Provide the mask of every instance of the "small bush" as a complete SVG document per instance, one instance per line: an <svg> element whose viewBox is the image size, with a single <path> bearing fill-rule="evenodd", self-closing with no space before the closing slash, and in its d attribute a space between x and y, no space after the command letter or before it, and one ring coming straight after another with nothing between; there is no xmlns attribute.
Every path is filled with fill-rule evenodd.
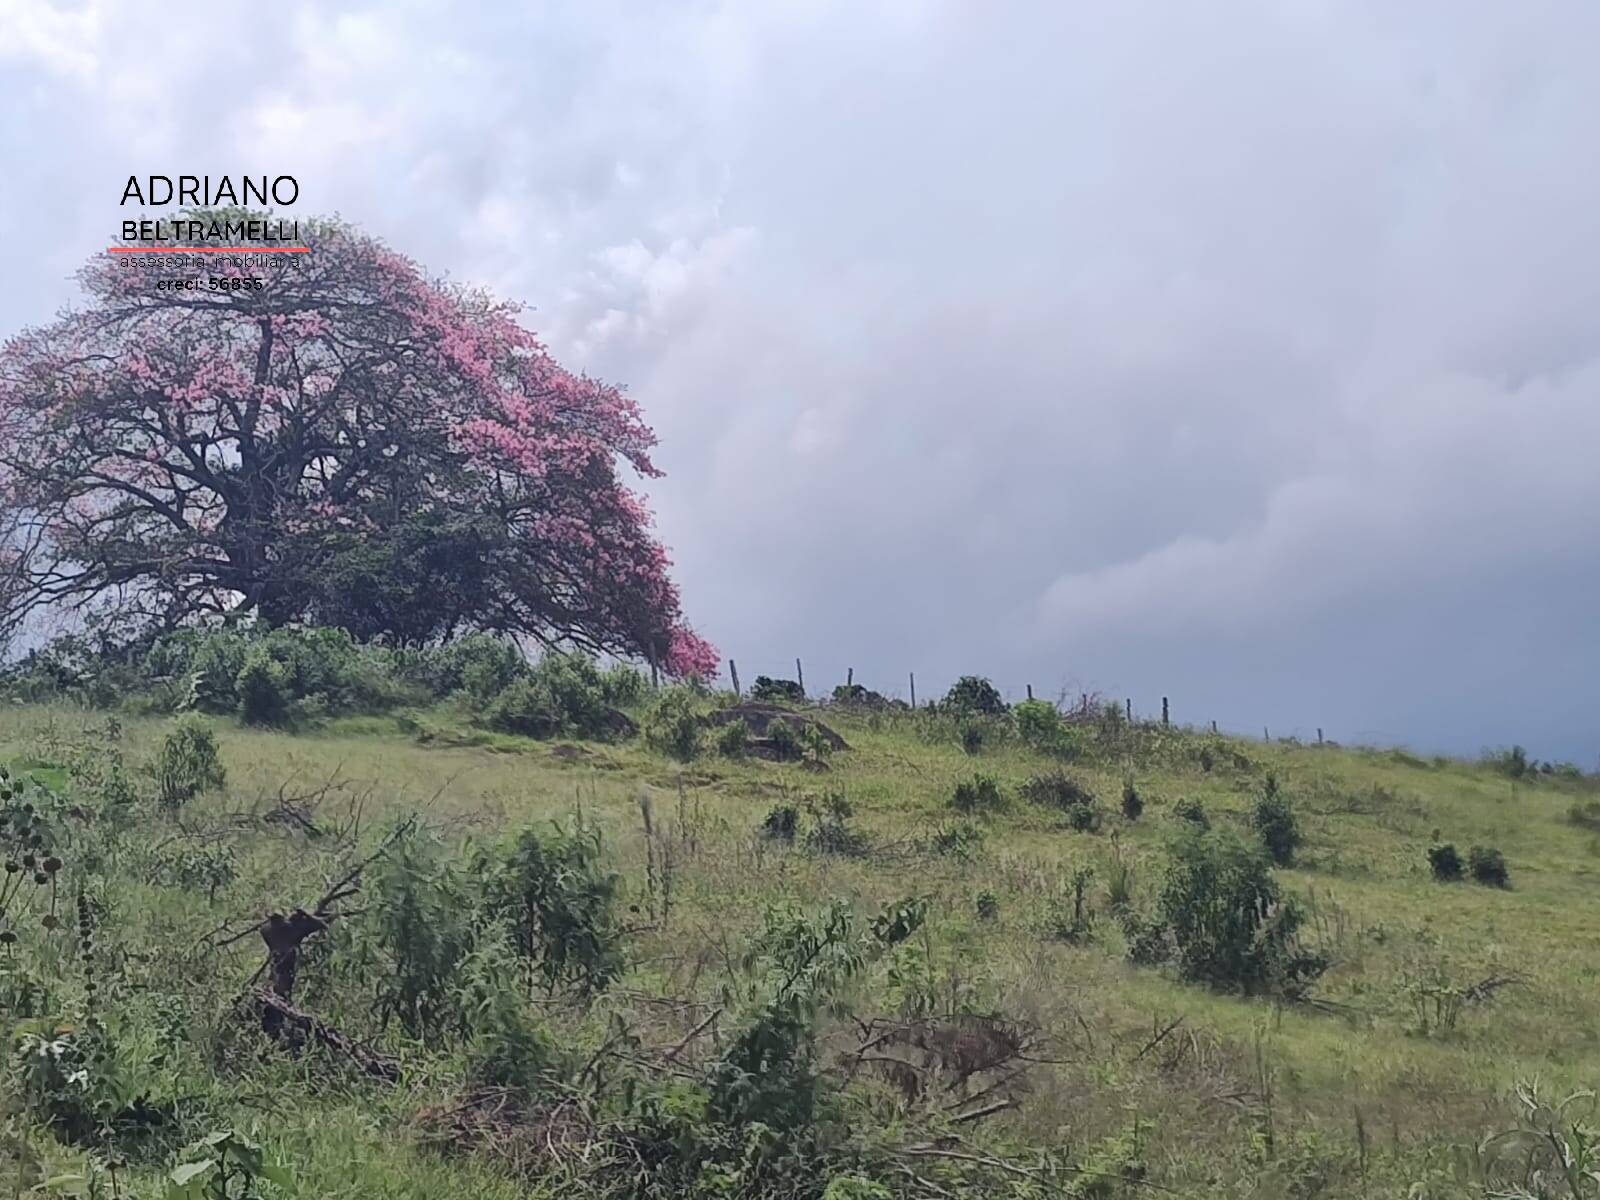
<svg viewBox="0 0 1600 1200"><path fill-rule="evenodd" d="M601 684L603 699L611 706L626 707L642 703L649 693L649 686L645 675L637 669L626 664L616 663L607 670L602 677Z"/></svg>
<svg viewBox="0 0 1600 1200"><path fill-rule="evenodd" d="M1503 856L1498 849L1476 845L1470 848L1468 858L1470 871L1474 880L1480 884L1502 888L1509 887L1509 872Z"/></svg>
<svg viewBox="0 0 1600 1200"><path fill-rule="evenodd" d="M239 716L247 725L281 725L287 719L290 699L286 669L258 647L247 656L234 681Z"/></svg>
<svg viewBox="0 0 1600 1200"><path fill-rule="evenodd" d="M1210 829L1210 822L1209 817L1204 807L1199 801L1188 798L1180 798L1174 805L1172 812L1174 818L1203 830Z"/></svg>
<svg viewBox="0 0 1600 1200"><path fill-rule="evenodd" d="M988 679L975 676L963 676L949 689L940 706L948 712L964 715L998 716L1007 712L1007 707L999 692Z"/></svg>
<svg viewBox="0 0 1600 1200"><path fill-rule="evenodd" d="M1139 819L1144 809L1144 801L1136 789L1133 779L1130 777L1124 780L1121 804L1121 810L1125 819L1131 822Z"/></svg>
<svg viewBox="0 0 1600 1200"><path fill-rule="evenodd" d="M1094 805L1096 799L1092 792L1073 776L1064 771L1055 770L1031 778L1022 788L1023 793L1029 801L1042 806L1056 808L1064 811L1080 804Z"/></svg>
<svg viewBox="0 0 1600 1200"><path fill-rule="evenodd" d="M801 685L795 681L764 676L757 676L751 690L751 699L762 703L781 703L800 704L804 702L805 696Z"/></svg>
<svg viewBox="0 0 1600 1200"><path fill-rule="evenodd" d="M982 828L972 823L964 822L938 828L932 838L929 847L937 854L969 862L981 847L984 837Z"/></svg>
<svg viewBox="0 0 1600 1200"><path fill-rule="evenodd" d="M513 681L496 695L484 709L481 721L490 728L502 732L540 739L552 737L559 731L561 723L549 691L531 678L524 676Z"/></svg>
<svg viewBox="0 0 1600 1200"><path fill-rule="evenodd" d="M1461 880L1465 873L1465 866L1454 844L1434 845L1428 852L1428 858L1432 875L1437 880L1443 882L1452 882Z"/></svg>
<svg viewBox="0 0 1600 1200"><path fill-rule="evenodd" d="M1279 867L1291 864L1295 853L1302 840L1296 816L1287 798L1281 794L1275 776L1268 774L1264 790L1252 811L1252 826L1273 860Z"/></svg>
<svg viewBox="0 0 1600 1200"><path fill-rule="evenodd" d="M793 805L778 805L769 810L761 825L761 835L769 839L792 842L796 835L799 823L799 812Z"/></svg>
<svg viewBox="0 0 1600 1200"><path fill-rule="evenodd" d="M1081 866L1074 869L1070 876L1065 877L1057 891L1046 903L1046 932L1056 939L1072 943L1081 942L1093 929L1093 914L1087 904L1087 891L1094 874L1092 867Z"/></svg>
<svg viewBox="0 0 1600 1200"><path fill-rule="evenodd" d="M975 899L975 912L979 919L985 921L992 921L998 918L999 912L999 902L994 892L986 890L979 893Z"/></svg>
<svg viewBox="0 0 1600 1200"><path fill-rule="evenodd" d="M806 840L808 848L816 852L851 857L861 857L870 851L870 841L850 825L854 809L842 793L831 793L813 805L816 821Z"/></svg>
<svg viewBox="0 0 1600 1200"><path fill-rule="evenodd" d="M190 715L181 718L163 740L155 767L159 801L168 809L177 809L202 793L219 789L224 785L226 776L220 760L214 733L200 718Z"/></svg>
<svg viewBox="0 0 1600 1200"><path fill-rule="evenodd" d="M1033 749L1047 753L1054 751L1061 742L1063 727L1059 711L1054 705L1042 700L1029 700L1018 703L1011 711L1021 742Z"/></svg>
<svg viewBox="0 0 1600 1200"><path fill-rule="evenodd" d="M956 786L952 798L952 805L962 813L973 814L994 812L1004 807L1004 798L997 782L989 776L978 774Z"/></svg>
<svg viewBox="0 0 1600 1200"><path fill-rule="evenodd" d="M677 686L662 690L647 712L642 727L646 743L659 752L684 762L692 761L699 751L701 728L695 693L689 687ZM769 734L774 732L780 722L774 722L769 728Z"/></svg>
<svg viewBox="0 0 1600 1200"><path fill-rule="evenodd" d="M778 761L790 762L799 760L804 754L805 744L795 726L787 720L773 720L767 725L766 735L771 750Z"/></svg>
<svg viewBox="0 0 1600 1200"><path fill-rule="evenodd" d="M1197 828L1184 831L1175 841L1159 902L1161 920L1173 937L1182 974L1189 980L1250 993L1270 991L1293 998L1303 995L1328 964L1323 956L1301 950L1295 938L1303 917L1292 898L1281 895L1265 852L1227 833L1201 831Z"/></svg>
<svg viewBox="0 0 1600 1200"><path fill-rule="evenodd" d="M1567 819L1572 824L1595 831L1600 831L1600 801L1590 800L1591 801L1574 803L1568 810Z"/></svg>
<svg viewBox="0 0 1600 1200"><path fill-rule="evenodd" d="M1128 960L1137 966L1156 966L1170 961L1174 954L1174 948L1171 936L1165 925L1129 908L1119 915L1127 947Z"/></svg>
<svg viewBox="0 0 1600 1200"><path fill-rule="evenodd" d="M963 721L958 728L958 737L963 751L971 757L981 753L988 740L988 729L979 721Z"/></svg>
<svg viewBox="0 0 1600 1200"><path fill-rule="evenodd" d="M722 726L716 736L715 740L717 752L722 756L734 759L742 759L747 752L749 737L748 728L742 720L733 720Z"/></svg>
<svg viewBox="0 0 1600 1200"><path fill-rule="evenodd" d="M1076 832L1091 833L1098 831L1101 825L1101 813L1097 802L1091 799L1069 805L1065 810L1066 822L1069 828Z"/></svg>
<svg viewBox="0 0 1600 1200"><path fill-rule="evenodd" d="M1496 770L1512 779L1522 779L1534 773L1537 765L1530 761L1525 748L1518 744L1511 747L1486 753L1485 761Z"/></svg>

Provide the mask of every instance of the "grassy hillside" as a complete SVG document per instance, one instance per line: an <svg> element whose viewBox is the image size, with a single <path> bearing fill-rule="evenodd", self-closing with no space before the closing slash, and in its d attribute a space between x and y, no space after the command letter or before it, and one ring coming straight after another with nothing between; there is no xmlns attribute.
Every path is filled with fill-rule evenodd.
<svg viewBox="0 0 1600 1200"><path fill-rule="evenodd" d="M161 1195L197 1140L229 1130L248 1137L309 1196L394 1197L650 1194L646 1125L676 1149L714 1091L706 1080L785 983L771 940L846 901L860 958L818 991L814 1064L822 1096L806 1152L838 1163L797 1195L1011 1195L1360 1196L1474 1196L1521 1181L1534 1194L1593 1195L1560 1182L1539 1193L1521 1157L1471 1147L1526 1120L1512 1089L1531 1080L1553 1098L1600 1081L1600 829L1593 778L1511 777L1493 765L1330 747L1254 743L1158 727L1093 724L1065 757L1029 750L1003 721L966 748L957 723L906 712L818 711L850 748L788 764L705 751L680 764L634 740L544 741L482 731L449 703L274 733L213 717L226 784L165 807L151 765L174 720L21 703L0 711L0 763L60 795L61 874L39 893L0 971L0 1021L39 1061L11 1067L0 1195L30 1195L45 1174L103 1195ZM391 866L394 825L410 816L444 857L407 860L419 876L446 864L469 886L478 849L527 826L597 831L603 870L615 871L620 976L588 995L533 983L515 993L518 1027L539 1041L542 1096L482 1088L480 1032L417 1034L375 1003L375 986L453 917L436 897L404 947L380 941L370 878ZM1297 940L1330 964L1304 997L1188 983L1176 964L1133 965L1126 913L1153 914L1188 800L1246 841L1269 775L1295 814L1304 842L1275 878L1305 916ZM307 940L294 1002L400 1065L396 1082L373 1077L337 1050L284 1051L239 1004L267 960L257 922L315 902L361 863L368 868L329 929ZM739 1152L700 1172L700 1195L774 1194L749 1163L780 1143L743 1123ZM1500 849L1510 887L1434 880L1427 851L1438 842ZM50 1037L99 1025L115 1049L82 1080L44 1077ZM1029 780L1062 771L1096 798L1092 816L1028 799ZM71 1109L98 1106L119 1129L72 1128ZM955 795L979 773L996 783L997 800L981 789ZM1128 782L1144 805L1136 820L1121 811ZM52 890L61 928L39 925Z"/></svg>

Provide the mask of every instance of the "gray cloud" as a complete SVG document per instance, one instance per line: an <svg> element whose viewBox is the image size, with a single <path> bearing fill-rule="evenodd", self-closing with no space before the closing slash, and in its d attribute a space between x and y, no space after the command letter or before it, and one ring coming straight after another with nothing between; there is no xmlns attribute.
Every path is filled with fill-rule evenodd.
<svg viewBox="0 0 1600 1200"><path fill-rule="evenodd" d="M1600 486L1592 462L1600 420L1600 170L1586 150L1600 86L1590 64L1600 11L1580 3L1069 5L573 4L472 14L441 4L355 8L289 3L251 39L215 38L201 22L177 22L141 42L110 3L63 12L0 2L0 83L16 102L0 119L5 213L52 231L19 246L0 303L0 329L40 321L71 293L65 277L114 226L120 178L131 171L294 171L309 210L342 212L432 266L529 302L533 321L564 359L630 386L661 432L667 479L651 489L694 619L751 675L805 657L809 682L856 678L900 692L910 669L928 694L962 671L983 671L1010 690L1103 689L1151 710L1169 693L1181 718L1467 750L1512 739L1593 765L1600 740L1589 702L1600 663L1591 602L1600 581Z"/></svg>

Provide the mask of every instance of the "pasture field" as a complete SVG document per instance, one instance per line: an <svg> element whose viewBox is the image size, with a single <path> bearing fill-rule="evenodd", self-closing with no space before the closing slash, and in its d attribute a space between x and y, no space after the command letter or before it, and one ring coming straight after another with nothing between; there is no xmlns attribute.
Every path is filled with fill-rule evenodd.
<svg viewBox="0 0 1600 1200"><path fill-rule="evenodd" d="M451 703L271 730L208 717L226 782L176 804L159 803L156 763L175 720L34 702L0 709L0 764L56 797L64 867L36 892L0 979L0 1027L25 1061L9 1068L0 1195L279 1195L278 1166L298 1196L375 1197L780 1194L753 1161L779 1142L776 1119L744 1122L742 1148L679 1178L651 1172L646 1123L678 1154L743 1031L784 986L782 960L763 939L821 928L848 905L850 960L818 982L802 1059L820 1091L806 1153L838 1162L794 1194L1288 1197L1594 1195L1598 1185L1557 1167L1534 1138L1589 1119L1578 1100L1558 1117L1520 1102L1516 1090L1555 1100L1600 1083L1600 837L1595 780L1391 751L1249 741L1103 718L1079 727L1070 753L1031 750L1003 721L974 736L931 714L827 707L803 710L839 731L849 748L785 763L716 753L713 729L690 762L674 761L641 741L539 740L486 731ZM439 949L458 917L447 892L418 895L404 941L381 941L370 882L407 850L406 868L469 888L483 850L524 829L557 830L595 840L599 874L614 873L616 967L596 988L518 987L509 1023L532 1038L547 1090L483 1085L481 1033L420 1018L427 988L404 990L408 1011L378 986ZM1301 918L1294 940L1326 962L1307 989L1209 987L1176 964L1130 962L1138 915L1157 911L1187 800L1246 843L1269 776L1292 809L1302 841L1274 878ZM330 1047L274 1045L242 998L260 985L267 954L255 927L269 914L308 910L359 866L365 870L300 956L293 1003L397 1067L386 1079ZM1496 847L1509 870L1508 887L1433 878L1430 847ZM50 1038L103 1027L113 1061L46 1078ZM225 1133L241 1138L243 1175L178 1177ZM71 1088L92 1089L101 1119L116 1109L117 1135L73 1126ZM1041 800L1038 779L1068 778L1092 798L1083 811ZM483 965L451 960L437 985L451 990Z"/></svg>

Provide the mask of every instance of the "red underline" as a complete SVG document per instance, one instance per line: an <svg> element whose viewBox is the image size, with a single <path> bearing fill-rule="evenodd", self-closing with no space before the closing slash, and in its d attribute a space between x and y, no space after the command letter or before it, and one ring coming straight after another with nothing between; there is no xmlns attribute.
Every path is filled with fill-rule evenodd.
<svg viewBox="0 0 1600 1200"><path fill-rule="evenodd" d="M311 252L309 247L263 247L257 246L207 247L176 246L172 247L108 247L106 252L115 253L302 253Z"/></svg>

